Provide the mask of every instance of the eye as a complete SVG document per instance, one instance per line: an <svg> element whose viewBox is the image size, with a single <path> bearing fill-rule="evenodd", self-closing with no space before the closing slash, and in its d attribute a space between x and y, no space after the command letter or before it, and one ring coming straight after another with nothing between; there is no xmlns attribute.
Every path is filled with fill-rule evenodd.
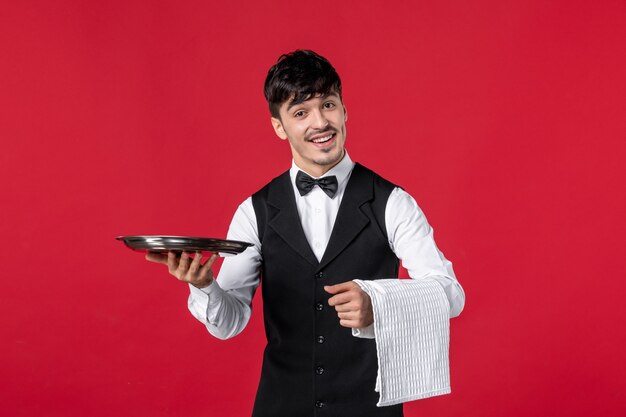
<svg viewBox="0 0 626 417"><path fill-rule="evenodd" d="M298 118L304 116L304 111L302 110L300 110L294 113L294 117Z"/></svg>
<svg viewBox="0 0 626 417"><path fill-rule="evenodd" d="M328 109L336 107L335 103L328 101L330 102L325 102L324 104L324 108Z"/></svg>

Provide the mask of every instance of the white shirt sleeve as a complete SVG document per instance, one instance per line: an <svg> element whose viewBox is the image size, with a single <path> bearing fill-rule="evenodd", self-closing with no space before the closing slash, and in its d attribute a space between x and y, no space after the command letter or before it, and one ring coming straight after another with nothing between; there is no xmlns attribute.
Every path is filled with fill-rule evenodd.
<svg viewBox="0 0 626 417"><path fill-rule="evenodd" d="M205 288L199 289L189 284L190 292L188 303L188 307L192 315L206 326L207 330L214 336L221 339L226 339L236 336L246 327L251 315L251 302L260 281L261 255L261 246L258 236L257 223L251 197L240 205L235 213L227 235L227 239L248 242L254 244L236 256L229 256L225 258L217 278L212 284Z"/></svg>
<svg viewBox="0 0 626 417"><path fill-rule="evenodd" d="M385 213L385 221L390 247L408 271L410 279L419 279L430 278L436 281L442 286L450 305L450 317L457 317L463 309L465 301L465 294L454 273L451 262L447 260L443 254L437 247L434 240L434 233L424 214L413 198L406 192L400 188L395 188L390 195L387 202ZM353 336L364 338L375 338L374 325L359 329L353 329Z"/></svg>
<svg viewBox="0 0 626 417"><path fill-rule="evenodd" d="M433 278L442 286L450 304L450 317L457 317L463 309L465 301L465 294L454 273L451 263L436 246L434 239L434 231L427 221L426 217L414 199L406 192L400 188L395 188L388 199L385 215L385 219L390 247L408 271L410 278L414 279Z"/></svg>

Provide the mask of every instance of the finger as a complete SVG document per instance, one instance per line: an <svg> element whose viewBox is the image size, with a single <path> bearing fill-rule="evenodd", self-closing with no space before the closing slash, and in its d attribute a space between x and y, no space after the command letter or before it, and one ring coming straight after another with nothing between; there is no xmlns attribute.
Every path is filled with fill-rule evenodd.
<svg viewBox="0 0 626 417"><path fill-rule="evenodd" d="M358 319L360 315L358 312L350 311L351 312L346 312L338 313L337 315L339 319L344 320L356 320Z"/></svg>
<svg viewBox="0 0 626 417"><path fill-rule="evenodd" d="M324 290L329 293L332 294L337 294L343 292L348 291L358 285L352 281L347 281L349 282L346 282L330 286L324 286Z"/></svg>
<svg viewBox="0 0 626 417"><path fill-rule="evenodd" d="M171 274L175 274L176 270L178 269L179 261L178 255L174 252L169 250L168 255L168 267L169 271Z"/></svg>
<svg viewBox="0 0 626 417"><path fill-rule="evenodd" d="M340 324L342 327L353 328L360 328L359 323L357 320L340 320Z"/></svg>
<svg viewBox="0 0 626 417"><path fill-rule="evenodd" d="M177 276L180 278L186 275L187 271L188 271L190 262L189 257L189 253L185 251L183 251L181 255L177 270Z"/></svg>
<svg viewBox="0 0 626 417"><path fill-rule="evenodd" d="M359 307L356 303L352 302L347 302L349 303L339 304L335 306L334 307L337 313L340 313L352 311L356 311L360 308Z"/></svg>
<svg viewBox="0 0 626 417"><path fill-rule="evenodd" d="M195 256L191 262L189 268L189 272L194 274L198 272L202 265L201 266L202 253L200 252L196 252Z"/></svg>
<svg viewBox="0 0 626 417"><path fill-rule="evenodd" d="M158 253L154 252L147 252L145 256L145 259L151 262L153 262L167 265L168 261L168 256L165 254Z"/></svg>
<svg viewBox="0 0 626 417"><path fill-rule="evenodd" d="M206 262L200 267L199 272L199 276L203 279L207 277L212 274L212 270L211 268L216 259L219 257L217 254L212 254Z"/></svg>
<svg viewBox="0 0 626 417"><path fill-rule="evenodd" d="M202 267L202 270L206 270L211 269L211 268L215 261L219 258L219 254L217 253L213 253L211 256L205 263Z"/></svg>
<svg viewBox="0 0 626 417"><path fill-rule="evenodd" d="M355 297L355 293L350 291L348 292L343 292L336 295L335 295L328 300L328 302L330 306L334 306L348 303L354 299Z"/></svg>

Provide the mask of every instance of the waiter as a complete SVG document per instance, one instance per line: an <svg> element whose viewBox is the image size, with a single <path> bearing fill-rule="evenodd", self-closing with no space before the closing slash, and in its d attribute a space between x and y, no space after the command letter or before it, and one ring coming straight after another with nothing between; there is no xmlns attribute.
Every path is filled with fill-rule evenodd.
<svg viewBox="0 0 626 417"><path fill-rule="evenodd" d="M431 279L440 284L450 304L450 317L458 316L463 308L465 297L449 262L435 245L432 229L414 199L404 191L365 167L352 161L345 148L347 112L343 100L340 78L328 60L312 51L298 50L281 56L268 73L264 89L276 135L289 143L293 158L291 168L244 201L237 209L228 232L228 239L250 242L254 245L238 256L225 259L217 281L211 267L216 258L216 253L203 263L201 255L147 254L147 260L167 264L170 274L190 285L189 310L216 338L225 339L238 335L250 320L252 297L261 280L267 345L265 349L261 376L253 412L253 417L356 416L402 416L402 404L377 408L378 395L374 390L378 370L371 298L352 279L370 280L397 277L400 259L413 279Z"/></svg>

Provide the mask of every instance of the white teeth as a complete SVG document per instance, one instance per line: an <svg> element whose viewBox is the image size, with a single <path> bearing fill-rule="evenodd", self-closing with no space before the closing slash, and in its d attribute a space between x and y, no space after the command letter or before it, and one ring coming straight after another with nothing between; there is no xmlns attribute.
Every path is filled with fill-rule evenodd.
<svg viewBox="0 0 626 417"><path fill-rule="evenodd" d="M315 143L322 143L327 141L331 139L333 135L334 134L331 134L327 136L322 138L315 139L311 140Z"/></svg>

